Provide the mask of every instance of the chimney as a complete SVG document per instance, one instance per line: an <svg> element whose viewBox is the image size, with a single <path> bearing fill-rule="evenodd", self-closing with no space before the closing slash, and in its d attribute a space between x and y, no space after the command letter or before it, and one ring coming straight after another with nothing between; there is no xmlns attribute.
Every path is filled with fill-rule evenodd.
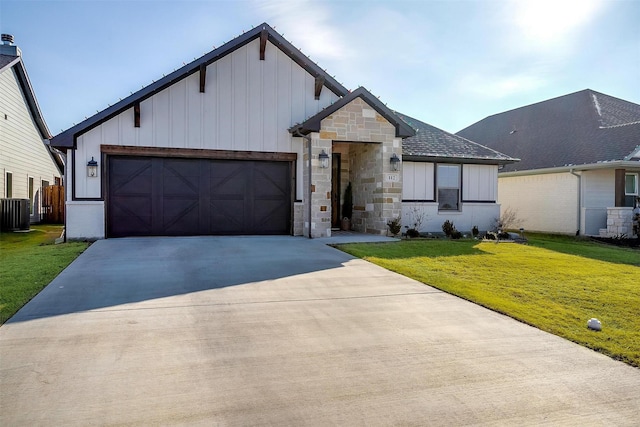
<svg viewBox="0 0 640 427"><path fill-rule="evenodd" d="M2 44L0 46L0 54L4 55L17 56L21 56L21 51L18 47L13 44L14 39L13 35L9 34L2 34L1 37Z"/></svg>

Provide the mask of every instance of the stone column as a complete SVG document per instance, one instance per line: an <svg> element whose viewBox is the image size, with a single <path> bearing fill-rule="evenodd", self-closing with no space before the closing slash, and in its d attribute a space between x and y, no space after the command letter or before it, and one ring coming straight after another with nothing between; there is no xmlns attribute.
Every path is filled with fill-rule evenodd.
<svg viewBox="0 0 640 427"><path fill-rule="evenodd" d="M308 231L310 226L312 237L329 237L331 234L331 150L332 140L327 138L319 133L311 133L312 158L311 165L311 220L309 224L309 196L308 165L308 142L305 142L304 183L304 234L308 236ZM329 166L325 168L320 167L319 156L323 149L329 157Z"/></svg>

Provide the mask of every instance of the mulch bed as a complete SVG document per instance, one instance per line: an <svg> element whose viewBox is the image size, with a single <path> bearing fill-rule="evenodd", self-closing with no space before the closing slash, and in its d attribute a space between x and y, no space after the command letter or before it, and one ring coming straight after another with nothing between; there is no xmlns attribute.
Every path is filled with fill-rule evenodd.
<svg viewBox="0 0 640 427"><path fill-rule="evenodd" d="M592 240L602 243L609 244L617 246L626 247L637 249L640 249L640 238L611 238L595 237L591 237Z"/></svg>

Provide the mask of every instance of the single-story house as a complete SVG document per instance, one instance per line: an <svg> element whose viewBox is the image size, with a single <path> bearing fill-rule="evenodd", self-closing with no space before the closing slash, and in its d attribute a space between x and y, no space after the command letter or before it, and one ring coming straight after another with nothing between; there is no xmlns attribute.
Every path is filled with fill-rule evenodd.
<svg viewBox="0 0 640 427"><path fill-rule="evenodd" d="M640 105L587 89L488 117L462 130L457 134L521 159L520 163L504 165L499 174L499 201L503 209L511 207L517 211L526 229L557 233L632 237L631 221L633 209L639 195L640 155Z"/></svg>
<svg viewBox="0 0 640 427"><path fill-rule="evenodd" d="M41 203L42 188L51 185L60 185L64 167L62 155L47 144L51 135L42 115L26 70L19 47L13 44L13 36L3 33L0 49L0 199L28 199L30 222L37 222L41 220ZM8 205L2 204L6 209Z"/></svg>
<svg viewBox="0 0 640 427"><path fill-rule="evenodd" d="M327 237L340 222L345 189L350 182L353 190L352 228L360 232L386 234L388 221L398 217L410 225L409 206L426 211L429 222L422 231L438 231L445 220L453 218L461 231L474 225L487 230L499 214L496 191L498 166L517 160L393 111L364 88L349 91L270 27L262 24L51 139L51 145L67 152L67 237L72 239L154 235L281 234Z"/></svg>

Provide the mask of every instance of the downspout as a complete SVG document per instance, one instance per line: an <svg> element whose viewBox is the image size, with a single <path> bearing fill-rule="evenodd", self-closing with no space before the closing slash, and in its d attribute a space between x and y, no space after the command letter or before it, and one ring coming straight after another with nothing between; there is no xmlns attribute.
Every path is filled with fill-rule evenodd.
<svg viewBox="0 0 640 427"><path fill-rule="evenodd" d="M577 214L577 221L578 229L576 233L576 235L580 235L581 225L581 204L582 200L581 189L581 174L576 174L573 168L568 172L578 178L578 193Z"/></svg>
<svg viewBox="0 0 640 427"><path fill-rule="evenodd" d="M294 136L304 138L308 143L308 193L309 197L308 204L308 238L312 239L311 229L312 219L312 202L311 204L312 196L312 146L311 137L304 135L300 133L299 129L296 129L294 135Z"/></svg>

